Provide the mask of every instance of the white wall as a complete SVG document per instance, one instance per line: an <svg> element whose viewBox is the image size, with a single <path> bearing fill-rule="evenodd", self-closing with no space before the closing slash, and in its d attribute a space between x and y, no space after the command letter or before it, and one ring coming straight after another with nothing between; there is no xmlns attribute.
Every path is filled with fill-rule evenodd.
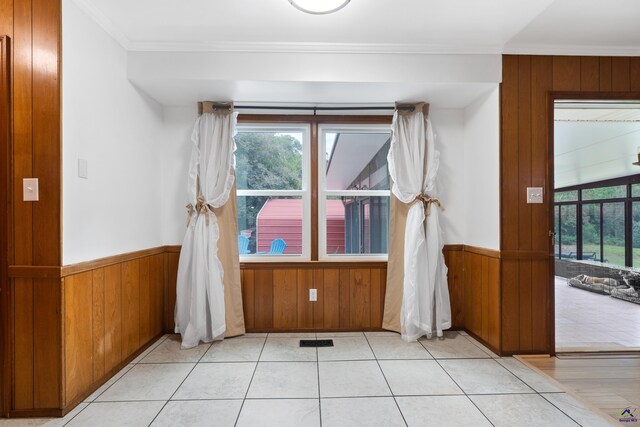
<svg viewBox="0 0 640 427"><path fill-rule="evenodd" d="M187 173L192 144L190 139L197 113L196 104L191 107L165 107L164 112L164 132L161 164L163 172L162 179L162 185L164 192L161 206L162 210L162 237L165 244L170 245L182 244L186 227L187 211L185 207L189 202L187 194Z"/></svg>
<svg viewBox="0 0 640 427"><path fill-rule="evenodd" d="M184 236L187 198L187 169L191 146L190 137L196 114L195 104L193 107L165 107L162 158L163 181L162 186L165 197L162 201L163 223L163 235L164 243L170 245L181 244ZM463 133L464 113L462 109L443 109L431 108L431 116L436 136L436 144L441 153L440 163L439 184L442 193L440 198L445 210L442 216L442 224L446 244L458 244L464 242L464 217L465 213L464 192L465 186L464 177L460 170L460 160L463 156Z"/></svg>
<svg viewBox="0 0 640 427"><path fill-rule="evenodd" d="M181 244L184 235L186 215L186 171L191 148L190 135L196 115L195 99L189 107L162 107L131 84L126 71L136 65L126 62L139 57L128 54L70 0L63 1L63 263L69 264L166 244ZM495 249L499 249L499 103L497 83L494 90L482 96L467 107L447 109L432 104L431 113L438 148L441 152L439 184L443 206L442 224L447 244L466 244ZM89 161L89 179L80 179L77 175L78 157Z"/></svg>
<svg viewBox="0 0 640 427"><path fill-rule="evenodd" d="M463 144L463 133L464 113L462 109L449 109L441 110L431 106L430 111L430 116L435 136L436 149L440 150L440 159L437 180L440 201L444 209L441 215L441 226L443 231L445 244L461 244L465 241L464 230L465 209L464 196L465 183L464 176L459 172L460 159L464 157Z"/></svg>
<svg viewBox="0 0 640 427"><path fill-rule="evenodd" d="M162 137L162 107L140 92L127 80L126 69L127 53L70 0L63 0L63 233L63 264L69 264L162 245L160 202L163 191L160 181L160 152ZM88 159L88 179L78 178L77 167L78 158Z"/></svg>
<svg viewBox="0 0 640 427"><path fill-rule="evenodd" d="M499 101L499 88L495 89L481 97L464 109L464 153L463 160L458 161L458 173L463 174L464 213L463 217L465 238L464 243L468 245L500 250L500 234L499 221L500 215L499 192L499 122L500 118Z"/></svg>

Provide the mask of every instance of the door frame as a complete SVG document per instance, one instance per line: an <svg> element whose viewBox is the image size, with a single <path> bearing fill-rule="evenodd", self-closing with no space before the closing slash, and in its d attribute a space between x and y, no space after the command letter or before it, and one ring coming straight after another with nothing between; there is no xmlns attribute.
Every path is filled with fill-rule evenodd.
<svg viewBox="0 0 640 427"><path fill-rule="evenodd" d="M548 124L548 165L546 185L545 191L547 191L549 203L549 231L550 235L549 244L549 266L550 306L549 321L550 328L549 332L551 348L551 357L557 353L556 344L556 334L555 325L556 321L555 290L555 249L554 245L555 237L553 234L555 229L554 201L553 197L555 176L554 154L555 150L554 131L555 124L554 119L555 100L596 101L636 101L640 104L640 92L619 92L611 91L605 92L571 91L549 91L547 96Z"/></svg>
<svg viewBox="0 0 640 427"><path fill-rule="evenodd" d="M12 144L11 71L10 61L11 55L10 45L11 39L7 36L0 36L0 416L7 417L12 406L12 327L10 282L8 269L12 255L12 232L10 211L12 196L11 178L12 174Z"/></svg>

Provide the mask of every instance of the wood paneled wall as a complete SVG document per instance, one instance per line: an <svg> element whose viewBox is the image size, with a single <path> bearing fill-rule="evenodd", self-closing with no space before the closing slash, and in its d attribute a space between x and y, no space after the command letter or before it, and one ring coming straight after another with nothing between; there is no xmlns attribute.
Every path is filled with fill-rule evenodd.
<svg viewBox="0 0 640 427"><path fill-rule="evenodd" d="M450 296L452 320L452 328L460 330L465 328L465 310L464 299L465 295L464 266L464 245L446 245L443 251L448 272L448 284Z"/></svg>
<svg viewBox="0 0 640 427"><path fill-rule="evenodd" d="M349 264L316 262L312 263L262 264L243 264L242 269L243 305L247 332L310 330L376 330L381 328L386 283L386 263L369 263ZM448 280L451 302L453 329L466 329L498 353L500 347L499 284L500 252L460 245L447 245L444 250L445 260L448 267ZM167 268L166 329L172 331L179 247L170 247L167 254ZM318 302L308 302L308 290L312 288L318 289ZM473 319L477 324L472 321L470 329L468 319Z"/></svg>
<svg viewBox="0 0 640 427"><path fill-rule="evenodd" d="M0 208L8 211L7 225L13 232L8 241L8 261L10 265L35 266L59 266L61 261L61 102L60 79L61 5L60 0L0 0L0 35L11 37L10 91L11 113L10 177L9 200L3 200ZM14 349L3 355L13 360L13 387L12 396L3 395L3 414L7 415L9 410L29 412L40 409L61 408L61 388L54 385L61 384L61 330L60 311L61 305L60 280L33 276L12 279L9 287L3 287L4 292L9 291L13 316L7 333ZM35 177L39 179L40 200L36 202L22 202L22 178Z"/></svg>
<svg viewBox="0 0 640 427"><path fill-rule="evenodd" d="M463 311L465 318L463 325L467 331L482 341L496 353L500 353L500 256L499 252L479 248L465 247L464 254L464 267L463 271L464 277L464 307Z"/></svg>
<svg viewBox="0 0 640 427"><path fill-rule="evenodd" d="M10 389L11 397L8 411L11 416L60 416L72 408L102 384L165 330L166 271L167 257L164 247L160 247L59 268L52 267L14 266L8 269L14 283L12 287L13 299L9 316L14 329L10 335L12 340L13 381ZM36 318L23 317L24 308L17 305L18 296L23 290L16 282L24 277L31 277L34 283L45 280L53 282L43 293L54 297L48 302L54 308L50 316L52 325L38 324ZM47 309L47 305L36 305L36 294L28 307L32 312ZM54 337L44 338L36 328L53 331ZM37 353L45 344L51 349L46 353ZM41 368L43 360L53 361L45 368ZM19 325L20 320L29 324ZM55 276L47 279L35 278ZM42 344L36 340L46 340ZM43 400L43 395L50 400Z"/></svg>
<svg viewBox="0 0 640 427"><path fill-rule="evenodd" d="M554 353L554 308L552 283L553 261L553 244L548 232L552 231L553 182L552 143L552 100L554 96L577 98L640 98L640 58L559 56L530 56L504 55L503 60L503 81L501 87L501 143L500 156L501 178L501 247L502 253L501 292L502 350L506 353ZM526 189L530 186L545 188L544 204L526 204Z"/></svg>
<svg viewBox="0 0 640 427"><path fill-rule="evenodd" d="M248 331L261 332L295 330L368 330L381 328L386 278L386 265L370 267L360 265L342 268L317 266L313 267L286 267L271 269L260 267L248 267L242 270L243 302L245 317L245 324ZM317 289L318 297L316 302L309 302L309 289Z"/></svg>
<svg viewBox="0 0 640 427"><path fill-rule="evenodd" d="M28 382L14 381L12 416L33 415L61 415L81 401L164 331L172 333L179 247L161 247L58 268L14 267L9 271L14 280L24 276L56 276L57 285L52 291L56 296L55 306L59 315L54 327L59 328L59 345L51 354L34 355L34 335L15 335L14 376L32 380ZM301 331L380 330L383 314L387 263L283 263L279 264L243 264L242 269L243 303L247 332L284 331ZM466 329L494 349L499 348L496 337L498 299L496 295L499 259L493 251L455 245L445 248L445 257L448 267L454 329ZM34 359L47 356L60 364L50 372L48 388L55 390L60 401L43 409L32 406L35 401ZM318 302L308 302L308 293L311 288L318 289ZM19 346L18 341L31 342L31 346ZM14 323L19 311L13 306Z"/></svg>
<svg viewBox="0 0 640 427"><path fill-rule="evenodd" d="M80 401L110 377L127 361L164 331L164 278L165 254L160 253L85 271L67 276L63 278L64 310L64 387L63 400L65 409Z"/></svg>

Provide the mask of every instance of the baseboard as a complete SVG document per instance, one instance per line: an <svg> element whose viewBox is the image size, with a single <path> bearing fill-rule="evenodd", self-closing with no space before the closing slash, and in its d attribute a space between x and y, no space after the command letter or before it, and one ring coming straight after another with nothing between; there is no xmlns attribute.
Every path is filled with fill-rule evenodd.
<svg viewBox="0 0 640 427"><path fill-rule="evenodd" d="M505 356L504 355L500 350L473 332L465 328L461 329L463 330L472 337L490 350L495 354L501 357Z"/></svg>
<svg viewBox="0 0 640 427"><path fill-rule="evenodd" d="M75 408L79 404L83 402L92 394L101 387L116 374L134 360L160 338L164 335L164 332L154 337L142 346L135 352L117 365L96 382L85 392L75 399L70 402L61 409L57 409L60 415L48 415L50 416L63 417ZM29 417L29 415L25 415L24 417Z"/></svg>
<svg viewBox="0 0 640 427"><path fill-rule="evenodd" d="M44 418L63 417L63 410L56 408L45 408L41 409L15 410L11 410L10 413L9 419L14 418Z"/></svg>

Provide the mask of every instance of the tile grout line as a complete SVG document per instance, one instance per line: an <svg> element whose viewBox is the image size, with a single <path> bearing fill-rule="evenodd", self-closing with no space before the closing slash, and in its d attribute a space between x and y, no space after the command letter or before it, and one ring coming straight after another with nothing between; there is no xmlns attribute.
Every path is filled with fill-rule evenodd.
<svg viewBox="0 0 640 427"><path fill-rule="evenodd" d="M256 364L243 399L234 423L234 427L236 427L239 421L240 416L245 403L256 372L260 362L261 357L269 337L270 333L266 333L268 334L264 337L264 341L256 362Z"/></svg>
<svg viewBox="0 0 640 427"><path fill-rule="evenodd" d="M418 340L418 341L427 351L434 359L433 359L438 365L447 375L454 383L460 390L468 400L472 403L491 425L495 427L495 425L489 418L476 404L469 396L466 392L455 380L449 373L440 363L426 347L422 342ZM462 335L459 332L458 335Z"/></svg>
<svg viewBox="0 0 640 427"><path fill-rule="evenodd" d="M579 425L581 425L580 423L552 402L545 398L542 393L535 389L527 383L515 373L502 364L498 362L498 364L528 387L536 394L556 408L566 416L573 421ZM523 364L526 368L531 370L534 374L534 371L527 367ZM523 362L518 361L519 364ZM502 361L502 358L498 359ZM513 360L518 360L514 358Z"/></svg>
<svg viewBox="0 0 640 427"><path fill-rule="evenodd" d="M535 394L539 396L561 412L571 420L580 425L580 423L552 402L531 386L519 376L514 372L509 369L504 365L497 360L503 360L504 358L499 356L495 358L489 353L490 359L477 359L480 360L491 360L495 361L504 369L516 378L526 386L533 391L530 393L499 393L477 394L470 394L471 396L494 395L515 395ZM476 340L472 337L459 334L463 336L470 342L478 348L486 353L487 353L487 350L476 343ZM463 392L468 396L470 396L464 390L460 387ZM457 360L455 359L441 359L444 360ZM466 360L464 359L456 359L459 360ZM475 405L472 399L470 399L474 404ZM563 393L561 392L555 392L558 393Z"/></svg>
<svg viewBox="0 0 640 427"><path fill-rule="evenodd" d="M213 344L212 341L207 348L196 362L192 368L183 379L178 386L171 395L168 400L166 400L164 404L151 421L148 426L151 426L153 423L171 400L171 399L177 392L198 365L200 361L209 350Z"/></svg>
<svg viewBox="0 0 640 427"><path fill-rule="evenodd" d="M543 395L539 393L538 394L539 396L554 407L556 408L566 416L573 421L578 425L582 427L583 425L572 417L559 407L549 400Z"/></svg>
<svg viewBox="0 0 640 427"><path fill-rule="evenodd" d="M385 374L376 355L366 334L364 334L365 339L370 349L374 356L377 365L385 381L393 399L405 425L408 427L408 424L402 411L397 401L395 394L390 386Z"/></svg>
<svg viewBox="0 0 640 427"><path fill-rule="evenodd" d="M316 347L316 365L317 369L318 391L318 399L319 419L320 427L322 427L322 408L321 399L320 382L319 361L319 349L320 348ZM316 331L315 336L316 340L318 340L318 336Z"/></svg>
<svg viewBox="0 0 640 427"><path fill-rule="evenodd" d="M123 370L128 366L131 366L122 375L99 394L95 398L89 402L84 401L80 403L86 403L88 404L66 422L62 425L64 426L68 425L68 424L85 410L93 403L100 403L96 402L98 398L108 390L123 377L135 366L135 363L131 363L126 365L117 373L119 373ZM152 344L149 348L152 348L151 352L152 351L163 342L169 335L165 335L158 339L156 343Z"/></svg>

